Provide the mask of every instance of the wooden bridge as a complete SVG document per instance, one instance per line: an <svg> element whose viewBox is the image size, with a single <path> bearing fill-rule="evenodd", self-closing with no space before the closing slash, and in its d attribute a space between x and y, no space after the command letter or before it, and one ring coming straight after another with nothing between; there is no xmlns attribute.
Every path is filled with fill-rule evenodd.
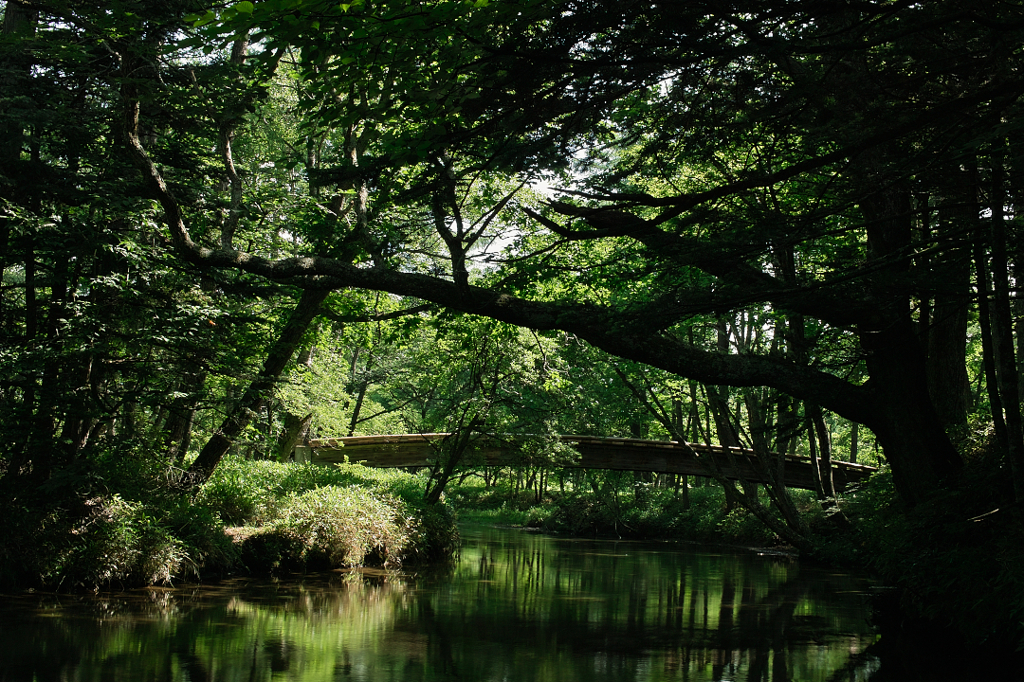
<svg viewBox="0 0 1024 682"><path fill-rule="evenodd" d="M692 456L685 447L674 441L568 436L561 436L562 442L569 444L579 453L579 457L565 466L578 468L639 471L709 477L707 458L713 458L727 478L738 480L741 476L750 482L765 483L762 469L753 450L689 443L697 457ZM436 461L439 443L448 434L405 434L317 439L295 449L295 461L323 464L347 462L382 468L426 466ZM461 465L522 466L509 442L496 437L477 441ZM809 458L785 456L784 484L790 488L815 489L813 463ZM833 484L838 492L851 484L862 481L875 471L875 467L844 462L832 461Z"/></svg>

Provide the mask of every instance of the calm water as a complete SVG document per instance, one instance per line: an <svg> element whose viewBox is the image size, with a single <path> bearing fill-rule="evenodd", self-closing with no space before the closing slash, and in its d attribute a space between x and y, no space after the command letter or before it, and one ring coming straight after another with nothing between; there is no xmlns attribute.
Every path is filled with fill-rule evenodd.
<svg viewBox="0 0 1024 682"><path fill-rule="evenodd" d="M175 681L351 680L409 682L438 680L567 682L749 680L866 681L880 666L867 649L877 638L868 623L867 581L850 575L812 569L786 558L643 543L562 539L509 530L473 529L464 531L465 544L459 561L446 569L417 575L371 572L320 574L273 582L236 579L216 586L153 589L108 595L4 597L0 605L0 680Z"/></svg>

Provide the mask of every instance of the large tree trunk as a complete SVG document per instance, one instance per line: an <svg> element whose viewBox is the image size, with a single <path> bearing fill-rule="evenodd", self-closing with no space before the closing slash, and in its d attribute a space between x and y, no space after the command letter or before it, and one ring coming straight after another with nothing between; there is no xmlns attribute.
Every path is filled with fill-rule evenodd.
<svg viewBox="0 0 1024 682"><path fill-rule="evenodd" d="M911 316L909 292L901 291L900 282L908 270L912 229L912 216L909 191L902 185L891 185L880 190L861 204L866 220L869 259L878 263L877 273L873 276L872 289L879 306L873 318L858 325L860 344L865 351L872 399L867 407L870 413L868 425L876 435L891 465L897 490L907 503L916 504L926 499L962 467L962 461L945 431L930 396L925 355Z"/></svg>
<svg viewBox="0 0 1024 682"><path fill-rule="evenodd" d="M34 59L30 50L26 46L25 50L9 49L4 56L3 62L0 66L0 90L12 105L5 103L0 104L0 113L4 114L0 128L0 160L5 175L14 171L14 165L19 161L25 141L25 130L27 121L24 112L4 111L9 105L13 109L25 106L14 96L23 93L29 82ZM38 11L29 3L19 0L8 0L5 5L3 21L0 32L6 40L30 39L35 35L38 16Z"/></svg>
<svg viewBox="0 0 1024 682"><path fill-rule="evenodd" d="M903 499L912 505L925 500L962 467L962 461L946 433L930 399L923 355L911 322L908 316L888 329L873 330L871 334L862 334L862 343L868 353L867 362L871 378L868 383L873 392L872 417L867 424L875 434L892 468L895 486Z"/></svg>
<svg viewBox="0 0 1024 682"><path fill-rule="evenodd" d="M23 93L31 75L33 60L29 49L9 51L0 63L0 89L6 102L0 100L0 168L0 175L7 176L8 181L18 182L17 164L20 160L25 139L24 130L24 113L15 110L22 105L17 95ZM20 0L8 0L4 12L4 18L0 32L5 40L15 40L19 38L29 38L35 33L37 13L30 5ZM0 282L6 268L11 262L10 242L14 219L0 212ZM3 297L0 297L0 323L7 323L3 318ZM19 104L11 106L7 102Z"/></svg>
<svg viewBox="0 0 1024 682"><path fill-rule="evenodd" d="M960 245L962 234L973 228L978 213L976 197L976 173L955 172L950 175L960 181L943 200L939 210L941 229L938 255L931 262L932 270L940 274L935 289L931 321L927 328L927 366L930 395L944 427L966 427L970 401L970 385L966 366L968 318L970 303L970 247Z"/></svg>
<svg viewBox="0 0 1024 682"><path fill-rule="evenodd" d="M206 482L234 441L250 423L254 414L259 411L280 375L300 344L306 331L319 312L322 304L329 292L325 290L304 290L283 331L271 349L260 373L250 384L237 404L227 415L219 428L209 440L189 469L185 484L190 487Z"/></svg>

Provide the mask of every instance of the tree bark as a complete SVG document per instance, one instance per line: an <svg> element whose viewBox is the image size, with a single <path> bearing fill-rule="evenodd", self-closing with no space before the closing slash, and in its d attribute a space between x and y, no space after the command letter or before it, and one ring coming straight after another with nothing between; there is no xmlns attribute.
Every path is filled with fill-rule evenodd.
<svg viewBox="0 0 1024 682"><path fill-rule="evenodd" d="M6 54L0 69L0 91L13 102L16 93L23 92L31 76L31 69L34 61L30 52L25 50L12 50ZM22 0L8 0L5 5L3 22L0 32L6 40L28 39L35 35L38 16L38 12L31 4ZM4 118L4 124L0 130L0 161L4 174L15 174L15 164L19 161L25 141L24 129L25 125L24 113Z"/></svg>
<svg viewBox="0 0 1024 682"><path fill-rule="evenodd" d="M312 412L301 418L287 411L284 417L284 427L277 440L275 450L274 459L283 462L287 462L297 443L305 437L314 416Z"/></svg>
<svg viewBox="0 0 1024 682"><path fill-rule="evenodd" d="M862 210L866 218L869 260L878 263L878 270L869 281L879 305L872 317L862 320L857 329L870 379L865 386L873 396L869 403L870 415L865 419L844 415L869 426L882 444L893 471L894 483L901 497L912 505L926 499L962 468L962 461L944 429L931 399L925 357L910 311L909 293L901 291L898 284L908 270L912 229L909 191L903 185L891 185L879 190L862 203Z"/></svg>
<svg viewBox="0 0 1024 682"><path fill-rule="evenodd" d="M1015 360L1009 287L1009 266L1007 252L1005 217L1005 194L1002 143L992 151L991 229L993 290L992 315L993 347L997 381L1004 411L1007 431L1008 455L1012 478L1015 498L1018 503L1024 502L1024 434L1020 404L1018 400L1018 374Z"/></svg>
<svg viewBox="0 0 1024 682"><path fill-rule="evenodd" d="M892 468L895 486L903 499L910 504L922 502L962 468L962 461L945 432L930 399L924 361L915 331L908 316L887 329L878 329L860 336L868 355L866 359L871 378L867 383L875 397L872 416L864 422L875 433Z"/></svg>
<svg viewBox="0 0 1024 682"><path fill-rule="evenodd" d="M282 372L300 344L306 331L319 312L320 307L330 291L308 289L303 291L298 304L292 312L281 334L269 352L261 372L248 386L239 402L227 415L218 429L206 444L188 470L185 484L191 488L207 481L236 438L242 433L262 406Z"/></svg>
<svg viewBox="0 0 1024 682"><path fill-rule="evenodd" d="M977 184L976 172L952 171L952 177L960 181L948 191L949 196L943 198L939 208L940 231L938 255L933 258L930 266L936 275L931 321L927 328L927 365L930 396L945 428L966 428L970 402L970 384L966 367L968 322L970 302L970 257L969 246L959 246L962 239L959 235L973 229L978 213L976 196Z"/></svg>
<svg viewBox="0 0 1024 682"><path fill-rule="evenodd" d="M25 140L23 114L0 110L4 123L0 128L0 175L7 176L9 182L17 183L19 179L17 170ZM0 92L6 101L17 102L17 95L23 93L29 81L33 60L28 51L10 50L0 64ZM3 23L0 32L5 40L16 40L20 38L30 38L35 32L38 13L22 0L8 0L5 7ZM10 246L13 218L0 213L0 282L4 281L3 274L10 262ZM5 324L3 309L4 297L0 296L0 324Z"/></svg>

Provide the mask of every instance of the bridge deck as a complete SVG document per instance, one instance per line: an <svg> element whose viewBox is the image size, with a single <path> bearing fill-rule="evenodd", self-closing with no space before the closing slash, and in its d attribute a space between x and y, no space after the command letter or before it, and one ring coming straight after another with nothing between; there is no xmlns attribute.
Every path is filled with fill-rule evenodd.
<svg viewBox="0 0 1024 682"><path fill-rule="evenodd" d="M694 457L676 442L620 438L604 438L584 436L561 436L562 441L570 444L580 453L578 460L564 466L595 469L642 471L700 476L709 476L704 457L714 457L727 478L738 479L742 476L751 482L764 483L756 456L751 450L696 444L689 444L699 457ZM385 468L427 466L437 457L437 445L447 434L403 434L317 439L295 449L296 460L325 464L345 462L360 463L370 467ZM464 461L465 465L482 465L514 466L524 464L509 446L512 441L492 437L479 441ZM786 487L814 489L814 477L811 459L785 456L784 476ZM839 492L849 485L866 479L876 469L870 466L834 461L832 471L834 485Z"/></svg>

